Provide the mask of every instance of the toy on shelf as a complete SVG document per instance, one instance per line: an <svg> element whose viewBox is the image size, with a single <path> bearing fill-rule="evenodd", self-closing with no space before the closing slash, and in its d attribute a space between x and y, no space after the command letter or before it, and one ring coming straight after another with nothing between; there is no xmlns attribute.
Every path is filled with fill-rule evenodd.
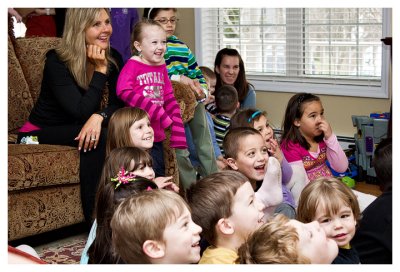
<svg viewBox="0 0 400 272"><path fill-rule="evenodd" d="M376 176L374 168L372 166L372 160L376 145L383 139L387 137L388 125L390 117L390 113L386 112L382 113L371 113L370 116L362 116L352 115L352 120L353 126L357 128L357 132L354 137L355 139L355 148L356 146L355 154L356 164L358 165L359 179L367 182L368 183L376 183Z"/></svg>

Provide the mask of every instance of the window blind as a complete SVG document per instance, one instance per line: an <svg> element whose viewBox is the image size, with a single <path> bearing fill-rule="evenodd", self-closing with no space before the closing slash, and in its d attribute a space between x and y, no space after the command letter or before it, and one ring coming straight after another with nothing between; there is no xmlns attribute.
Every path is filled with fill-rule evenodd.
<svg viewBox="0 0 400 272"><path fill-rule="evenodd" d="M199 33L196 38L196 56L201 65L213 67L215 57L218 51L225 47L234 48L239 51L245 64L247 77L270 89L265 90L296 91L299 87L306 91L332 94L377 97L388 98L389 49L379 39L389 35L390 24L389 9L375 8L202 8L196 10L196 29Z"/></svg>

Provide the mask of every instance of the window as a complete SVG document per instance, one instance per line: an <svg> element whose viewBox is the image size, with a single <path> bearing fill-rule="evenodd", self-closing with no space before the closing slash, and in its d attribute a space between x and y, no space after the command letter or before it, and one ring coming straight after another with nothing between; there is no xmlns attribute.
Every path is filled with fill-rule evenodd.
<svg viewBox="0 0 400 272"><path fill-rule="evenodd" d="M391 35L391 9L373 8L201 8L196 10L196 56L200 65L213 67L216 53L222 48L226 47L238 49L244 61L248 79L254 84L257 90L261 90L290 92L303 91L320 94L384 98L388 98L389 93L388 89L390 57L390 47L383 44L380 39Z"/></svg>

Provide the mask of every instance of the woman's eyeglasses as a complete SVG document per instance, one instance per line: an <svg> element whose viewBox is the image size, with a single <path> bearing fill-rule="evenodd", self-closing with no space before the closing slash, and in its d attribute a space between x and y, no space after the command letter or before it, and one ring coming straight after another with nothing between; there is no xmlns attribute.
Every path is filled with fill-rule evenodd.
<svg viewBox="0 0 400 272"><path fill-rule="evenodd" d="M175 23L179 21L179 19L174 17L173 17L169 19L165 18L162 18L154 21L160 22L158 23L165 25L169 23L167 22L171 22L171 24L175 25L173 24L177 24Z"/></svg>

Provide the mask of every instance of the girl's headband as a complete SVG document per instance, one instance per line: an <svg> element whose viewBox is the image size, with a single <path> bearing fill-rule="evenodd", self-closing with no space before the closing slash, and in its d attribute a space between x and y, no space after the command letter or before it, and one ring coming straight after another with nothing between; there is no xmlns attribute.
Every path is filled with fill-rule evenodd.
<svg viewBox="0 0 400 272"><path fill-rule="evenodd" d="M263 113L259 110L255 111L251 116L252 117L249 117L247 121L248 121L249 124L253 119L262 114Z"/></svg>

